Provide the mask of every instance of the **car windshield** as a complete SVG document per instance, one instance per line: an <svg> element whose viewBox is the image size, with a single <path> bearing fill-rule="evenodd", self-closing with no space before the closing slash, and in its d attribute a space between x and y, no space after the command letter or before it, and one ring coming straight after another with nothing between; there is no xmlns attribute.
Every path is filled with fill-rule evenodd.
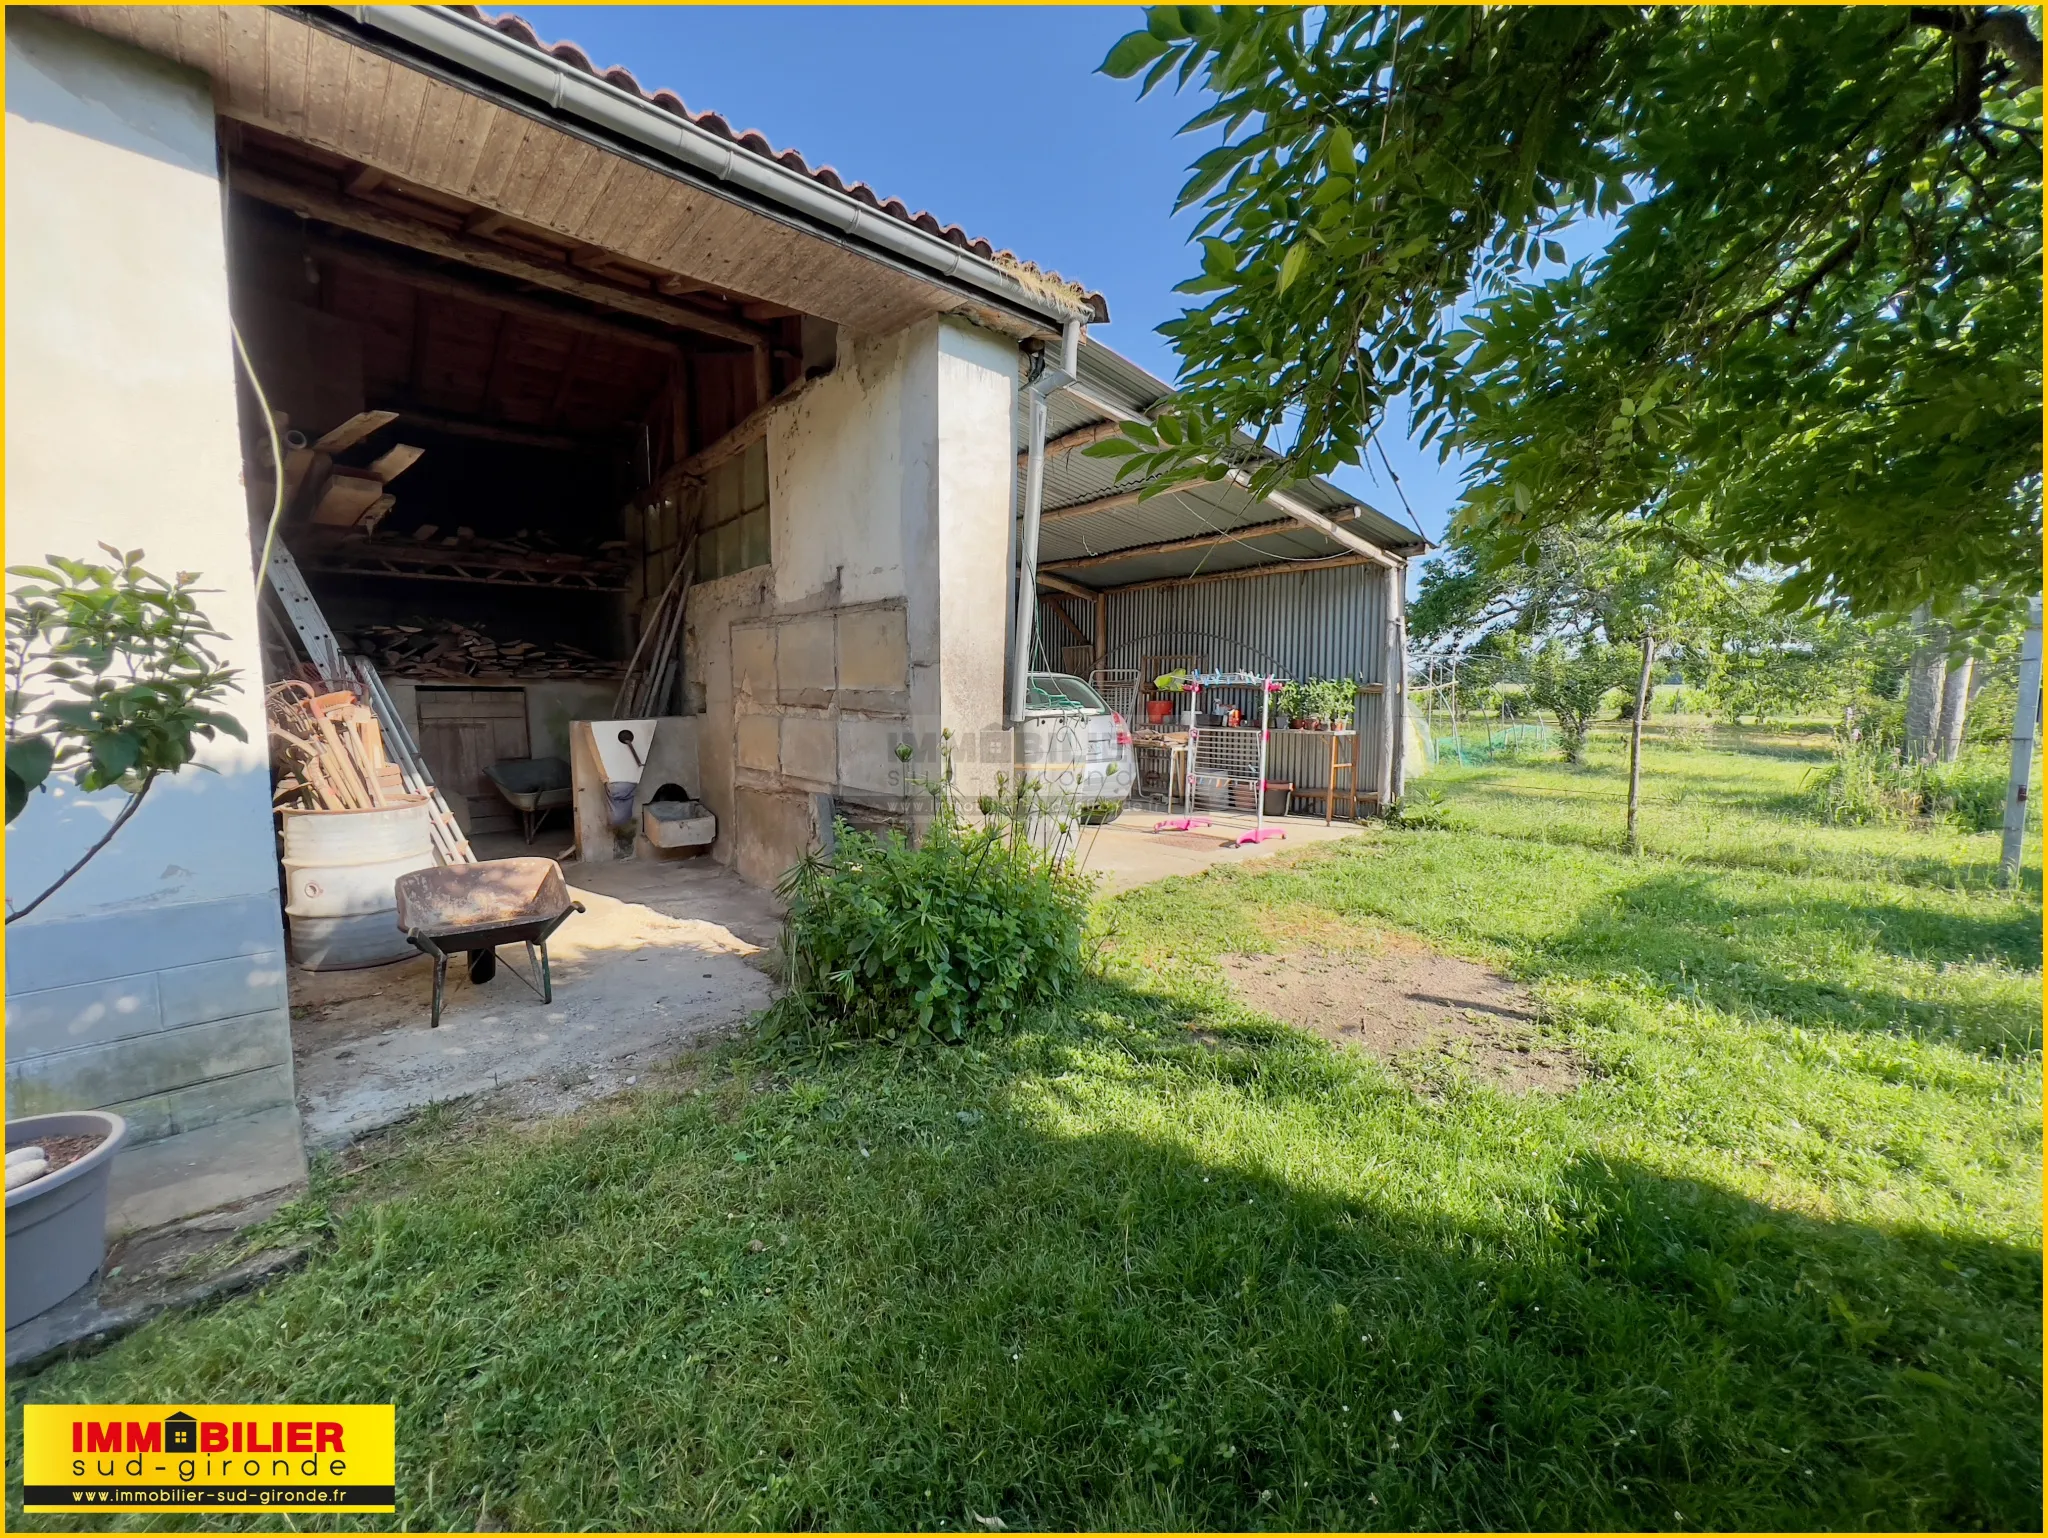
<svg viewBox="0 0 2048 1538"><path fill-rule="evenodd" d="M1107 714L1108 708L1099 695L1087 684L1074 676L1054 673L1033 673L1028 678L1026 704L1028 710L1035 713L1058 713Z"/></svg>

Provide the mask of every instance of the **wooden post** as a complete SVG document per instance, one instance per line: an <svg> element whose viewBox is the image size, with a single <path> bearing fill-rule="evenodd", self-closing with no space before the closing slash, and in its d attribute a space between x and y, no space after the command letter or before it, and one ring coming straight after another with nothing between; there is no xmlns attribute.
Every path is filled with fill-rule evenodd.
<svg viewBox="0 0 2048 1538"><path fill-rule="evenodd" d="M1640 853L1639 818L1641 750L1643 725L1649 706L1656 643L1652 632L1646 630L1642 644L1642 660L1634 715L1631 725L1629 783L1627 809L1627 843L1631 854Z"/></svg>
<svg viewBox="0 0 2048 1538"><path fill-rule="evenodd" d="M1394 602L1394 624L1390 664L1392 675L1389 687L1395 691L1396 699L1392 712L1394 735L1392 744L1390 780L1392 801L1397 804L1405 798L1407 705L1408 699L1405 579L1406 567L1403 563L1389 569L1388 579Z"/></svg>
<svg viewBox="0 0 2048 1538"><path fill-rule="evenodd" d="M1381 736L1377 758L1375 786L1379 811L1383 817L1389 813L1394 795L1396 736L1399 724L1396 714L1399 692L1396 674L1399 667L1397 615L1401 597L1399 570L1389 567L1386 572L1384 589L1385 614L1380 666L1381 679L1380 696Z"/></svg>
<svg viewBox="0 0 2048 1538"><path fill-rule="evenodd" d="M1106 667L1107 643L1107 592L1098 592L1094 601L1093 667L1098 673Z"/></svg>

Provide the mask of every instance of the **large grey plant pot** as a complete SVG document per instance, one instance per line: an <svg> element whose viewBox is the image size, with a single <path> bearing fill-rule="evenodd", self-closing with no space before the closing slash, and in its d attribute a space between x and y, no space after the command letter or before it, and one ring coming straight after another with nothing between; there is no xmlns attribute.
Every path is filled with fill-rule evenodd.
<svg viewBox="0 0 2048 1538"><path fill-rule="evenodd" d="M35 1116L6 1122L6 1140L9 1147L61 1136L101 1135L103 1142L80 1160L6 1194L6 1325L9 1329L50 1309L88 1283L103 1265L109 1178L114 1158L127 1133L125 1119L107 1111L82 1111Z"/></svg>

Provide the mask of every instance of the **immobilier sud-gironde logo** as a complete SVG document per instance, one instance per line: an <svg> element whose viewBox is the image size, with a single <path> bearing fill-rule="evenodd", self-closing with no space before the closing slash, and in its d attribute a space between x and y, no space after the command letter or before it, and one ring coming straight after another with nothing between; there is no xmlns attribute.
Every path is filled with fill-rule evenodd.
<svg viewBox="0 0 2048 1538"><path fill-rule="evenodd" d="M392 1405L258 1405L168 1406L31 1404L24 1407L23 1511L56 1513L94 1510L220 1512L270 1509L373 1513L394 1511L395 1425Z"/></svg>

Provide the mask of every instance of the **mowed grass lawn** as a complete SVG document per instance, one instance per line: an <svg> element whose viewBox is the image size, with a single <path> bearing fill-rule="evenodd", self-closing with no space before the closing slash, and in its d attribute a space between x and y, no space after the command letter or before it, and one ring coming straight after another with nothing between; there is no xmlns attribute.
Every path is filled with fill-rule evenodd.
<svg viewBox="0 0 2048 1538"><path fill-rule="evenodd" d="M1620 851L1618 744L1602 737L1587 768L1521 763L1443 773L1449 830L1388 830L1224 874L1137 890L1105 905L1102 974L1065 1008L970 1049L793 1060L738 1042L573 1123L494 1129L443 1111L380 1143L359 1174L330 1174L293 1219L324 1234L306 1271L206 1314L165 1319L100 1353L10 1381L12 1526L91 1524L18 1515L21 1401L388 1401L398 1405L401 1521L414 1528L2038 1528L2041 1519L2040 884L2037 852L2019 895L1995 889L1996 836L1817 828L1794 815L1812 741L1723 733L1720 744L1654 747L1645 856ZM1393 932L1499 967L1531 987L1588 1078L1570 1093L1517 1096L1339 1051L1235 1005L1214 962L1224 952L1372 948Z"/></svg>

